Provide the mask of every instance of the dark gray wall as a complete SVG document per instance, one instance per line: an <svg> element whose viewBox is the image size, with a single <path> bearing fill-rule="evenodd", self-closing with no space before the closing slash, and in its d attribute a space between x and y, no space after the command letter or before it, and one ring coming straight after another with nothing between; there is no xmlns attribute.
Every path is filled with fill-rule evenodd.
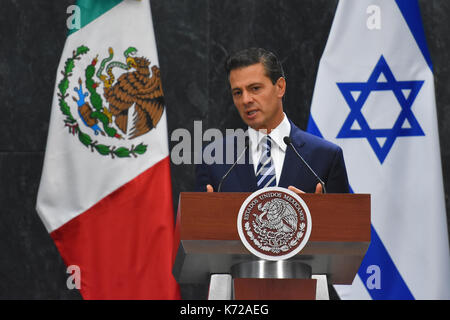
<svg viewBox="0 0 450 320"><path fill-rule="evenodd" d="M0 0L0 245L0 299L80 299L79 292L67 290L65 267L54 245L34 210L44 155L56 70L66 37L66 8L75 1L63 0ZM324 48L336 6L337 0L152 0L152 6L155 29L168 113L169 132L182 127L192 130L194 120L203 120L203 129L215 127L220 129L242 127L239 117L233 106L222 67L226 55L238 49L250 46L264 47L276 52L282 61L288 77L287 97L285 103L286 112L302 129L306 128L313 88L319 60ZM449 131L450 111L450 94L448 88L450 81L450 34L449 30L450 4L447 0L420 0L428 44L434 64L439 127L447 209L450 171L450 139ZM194 167L186 165L172 166L174 205L180 191L190 191L194 181ZM205 298L205 285L182 287L183 298Z"/></svg>

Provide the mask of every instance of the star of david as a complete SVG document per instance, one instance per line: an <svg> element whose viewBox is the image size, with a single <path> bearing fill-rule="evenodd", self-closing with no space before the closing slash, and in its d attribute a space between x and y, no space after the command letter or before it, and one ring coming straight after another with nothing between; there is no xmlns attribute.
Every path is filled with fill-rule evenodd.
<svg viewBox="0 0 450 320"><path fill-rule="evenodd" d="M337 83L338 87L351 110L336 138L366 138L371 146L380 162L383 163L397 138L409 136L423 136L425 135L411 109L414 101L423 85L424 81L397 81L383 56L381 56L367 82L357 82ZM372 129L369 125L362 112L362 109L370 94L376 94L377 91L392 91L401 108L401 110L392 128ZM384 75L385 81L379 81L381 75ZM356 97L351 93L360 93Z"/></svg>

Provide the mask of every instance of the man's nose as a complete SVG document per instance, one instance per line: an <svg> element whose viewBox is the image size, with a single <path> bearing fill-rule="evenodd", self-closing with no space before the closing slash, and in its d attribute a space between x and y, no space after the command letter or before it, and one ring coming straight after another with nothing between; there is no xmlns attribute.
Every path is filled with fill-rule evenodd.
<svg viewBox="0 0 450 320"><path fill-rule="evenodd" d="M243 91L242 95L243 103L245 104L249 104L253 102L253 97L249 92L245 90L246 91Z"/></svg>

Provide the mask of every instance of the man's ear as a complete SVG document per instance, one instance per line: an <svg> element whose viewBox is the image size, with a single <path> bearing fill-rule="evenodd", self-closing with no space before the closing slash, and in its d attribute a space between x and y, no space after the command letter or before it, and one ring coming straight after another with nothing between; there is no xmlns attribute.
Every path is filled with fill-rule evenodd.
<svg viewBox="0 0 450 320"><path fill-rule="evenodd" d="M278 97L281 98L284 96L286 89L286 81L284 77L280 77L275 84L276 88L277 86L278 93Z"/></svg>

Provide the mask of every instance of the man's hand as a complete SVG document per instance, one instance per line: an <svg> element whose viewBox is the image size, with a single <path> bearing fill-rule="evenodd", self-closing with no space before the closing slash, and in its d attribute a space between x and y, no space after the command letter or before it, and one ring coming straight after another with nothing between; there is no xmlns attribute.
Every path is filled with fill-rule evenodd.
<svg viewBox="0 0 450 320"><path fill-rule="evenodd" d="M297 194L301 195L301 194L305 193L305 192L293 186L289 186L288 189L296 193ZM323 189L321 184L319 183L317 183L315 192L316 194L319 193L319 194L323 193Z"/></svg>
<svg viewBox="0 0 450 320"><path fill-rule="evenodd" d="M210 192L214 192L212 185L208 184L207 184L206 188L207 190L205 191Z"/></svg>

